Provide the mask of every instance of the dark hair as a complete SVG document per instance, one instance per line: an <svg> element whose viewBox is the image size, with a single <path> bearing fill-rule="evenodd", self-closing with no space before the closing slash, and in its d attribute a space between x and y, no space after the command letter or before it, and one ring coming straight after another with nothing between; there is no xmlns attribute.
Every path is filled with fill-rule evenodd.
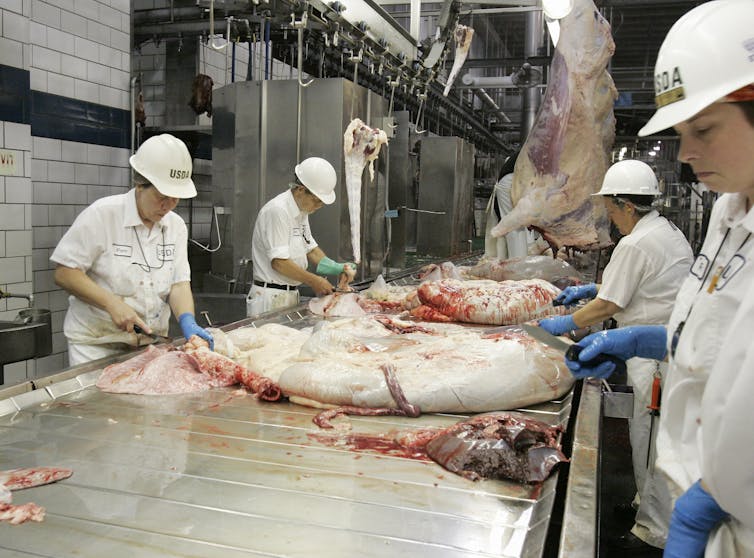
<svg viewBox="0 0 754 558"><path fill-rule="evenodd" d="M133 174L133 180L134 184L139 185L146 187L152 186L151 182L146 178L138 172L134 171Z"/></svg>
<svg viewBox="0 0 754 558"><path fill-rule="evenodd" d="M513 173L516 161L520 153L520 149L510 154L503 164L498 177L498 181L508 174Z"/></svg>
<svg viewBox="0 0 754 558"><path fill-rule="evenodd" d="M750 125L754 127L754 99L749 101L744 101L736 103L739 107L740 106L750 124Z"/></svg>
<svg viewBox="0 0 754 558"><path fill-rule="evenodd" d="M633 204L638 215L644 215L648 213L652 210L652 204L655 198L654 196L648 195L622 194L610 196L609 197L615 204L622 208L625 204L625 202L629 202Z"/></svg>

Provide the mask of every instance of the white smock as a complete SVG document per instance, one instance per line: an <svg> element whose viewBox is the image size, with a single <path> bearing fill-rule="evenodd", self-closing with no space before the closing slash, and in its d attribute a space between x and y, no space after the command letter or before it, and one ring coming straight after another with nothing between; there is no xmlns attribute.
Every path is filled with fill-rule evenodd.
<svg viewBox="0 0 754 558"><path fill-rule="evenodd" d="M81 270L96 284L122 298L154 332L160 335L167 335L170 315L167 299L173 284L190 281L191 275L187 254L187 228L182 218L172 211L167 214L149 230L142 221L138 213L134 188L125 194L106 197L95 201L80 214L58 244L50 259L54 263ZM64 332L69 344L69 361L72 365L117 354L138 345L139 339L136 334L119 329L108 313L71 295L64 323Z"/></svg>
<svg viewBox="0 0 754 558"><path fill-rule="evenodd" d="M670 365L665 383L657 442L657 468L669 477L671 494L676 499L702 476L702 422L708 418L702 411L702 400L711 374L752 375L752 367L745 367L743 351L723 352L721 347L731 344L747 348L751 347L751 329L735 329L734 320L747 305L751 309L752 285L754 281L754 209L746 213L744 196L740 194L723 194L714 205L704 245L680 291L668 327ZM750 434L751 422L744 421L752 412L743 402L748 412L746 416L736 416L743 433L738 446L729 441L730 460L748 468L746 473L751 480L751 461L746 461L745 451L751 452ZM729 521L715 536L708 547L707 557L752 556L746 553L729 553L725 549L734 547L734 532ZM724 490L735 499L747 499L750 507L753 486L725 485L712 476L713 496L722 495ZM732 396L738 389L728 382L726 395ZM671 352L674 335L677 339L675 355ZM751 391L735 395L751 399ZM679 336L675 334L683 321L684 325ZM722 455L714 454L713 459L723 459ZM747 545L753 542L749 532Z"/></svg>
<svg viewBox="0 0 754 558"><path fill-rule="evenodd" d="M253 284L247 297L247 317L257 317L263 313L292 307L299 303L299 294L296 288L301 283L275 271L272 267L272 259L288 259L305 270L308 266L307 254L318 246L311 233L307 214L299 209L290 189L278 195L263 206L258 215L253 230L252 249L253 276L255 281L277 285L295 287L288 289L265 287Z"/></svg>
<svg viewBox="0 0 754 558"><path fill-rule="evenodd" d="M485 257L498 259L525 258L528 254L529 234L525 228L520 228L500 237L493 237L490 233L491 229L498 224L500 220L495 211L496 204L501 218L511 212L513 208L511 197L511 191L513 179L513 173L509 173L501 178L495 186L486 209L485 244Z"/></svg>
<svg viewBox="0 0 754 558"><path fill-rule="evenodd" d="M751 341L751 333L754 329L754 281L750 287L730 327L730 332L708 381L702 400L702 477L717 503L732 516L712 533L707 548L706 556L713 557L733 556L742 557L754 557L754 455L754 445L752 441L751 426L754 422L754 406L751 401L754 390L754 345Z"/></svg>
<svg viewBox="0 0 754 558"><path fill-rule="evenodd" d="M687 240L679 229L653 209L638 221L631 232L618 242L604 271L598 298L614 303L624 309L613 316L621 327L645 324L666 324L670 317L678 290L689 270L693 260L693 252ZM664 546L671 511L670 502L663 479L647 481L648 476L647 461L651 432L651 416L647 407L650 403L653 379L656 371L662 376L667 365L651 359L635 357L627 361L628 382L634 393L633 416L629 423L629 433L632 450L632 462L640 507L633 532L647 543L659 547ZM654 427L658 427L656 417Z"/></svg>

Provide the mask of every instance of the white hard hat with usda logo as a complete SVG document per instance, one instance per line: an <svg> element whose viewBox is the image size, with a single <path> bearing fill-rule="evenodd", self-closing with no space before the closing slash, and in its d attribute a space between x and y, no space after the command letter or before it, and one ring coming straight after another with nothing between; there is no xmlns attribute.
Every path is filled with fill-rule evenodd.
<svg viewBox="0 0 754 558"><path fill-rule="evenodd" d="M624 160L616 163L609 168L604 177L601 190L593 195L607 196L612 195L639 195L656 196L660 195L657 178L650 166L643 162L635 160Z"/></svg>
<svg viewBox="0 0 754 558"><path fill-rule="evenodd" d="M168 133L151 137L143 142L136 152L129 160L131 167L145 178L164 196L183 199L196 197L197 193L195 186L191 178L192 172L192 159L184 142Z"/></svg>
<svg viewBox="0 0 754 558"><path fill-rule="evenodd" d="M333 166L325 159L318 157L310 157L295 166L295 173L302 184L325 204L329 205L335 201L336 196L334 191L337 181L337 175Z"/></svg>
<svg viewBox="0 0 754 558"><path fill-rule="evenodd" d="M754 2L750 0L713 0L700 5L684 15L672 26L660 48L655 67L655 98L657 110L651 119L639 132L639 136L650 135L689 119L710 105L737 90L754 82Z"/></svg>

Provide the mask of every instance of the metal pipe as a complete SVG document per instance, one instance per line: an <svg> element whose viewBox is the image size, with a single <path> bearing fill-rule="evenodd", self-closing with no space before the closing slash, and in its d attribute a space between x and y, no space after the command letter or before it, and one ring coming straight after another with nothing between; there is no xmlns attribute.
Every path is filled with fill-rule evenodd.
<svg viewBox="0 0 754 558"><path fill-rule="evenodd" d="M499 114L507 124L512 122L505 112L501 110L499 106L489 95L484 89L480 88L474 91L479 96Z"/></svg>
<svg viewBox="0 0 754 558"><path fill-rule="evenodd" d="M270 34L271 25L269 20L265 20L265 79L270 79L270 38L269 40Z"/></svg>
<svg viewBox="0 0 754 558"><path fill-rule="evenodd" d="M462 84L461 88L467 88L471 89L476 88L514 88L518 87L513 83L513 76L490 76L492 77L474 76L467 73L463 75L461 80Z"/></svg>

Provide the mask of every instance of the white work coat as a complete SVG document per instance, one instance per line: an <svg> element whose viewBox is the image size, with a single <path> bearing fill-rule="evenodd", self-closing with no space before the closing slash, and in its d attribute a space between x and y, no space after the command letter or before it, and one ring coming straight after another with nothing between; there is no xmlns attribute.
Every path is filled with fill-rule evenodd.
<svg viewBox="0 0 754 558"><path fill-rule="evenodd" d="M156 334L167 335L170 315L167 299L173 284L188 281L191 277L187 254L187 229L182 217L171 211L149 230L138 215L134 188L125 194L106 197L95 201L80 214L58 244L50 259L54 263L84 271L90 279L103 288L123 298L149 326ZM119 329L106 311L93 306L71 295L64 323L64 332L69 344L93 346L93 352L87 352L91 359L119 352L138 344L137 335Z"/></svg>
<svg viewBox="0 0 754 558"><path fill-rule="evenodd" d="M501 237L495 238L490 234L491 229L498 224L499 220L494 209L496 205L501 218L511 212L513 208L511 193L513 174L511 173L501 178L495 186L486 210L485 243L485 256L500 259L523 258L528 255L529 234L525 228L515 230Z"/></svg>
<svg viewBox="0 0 754 558"><path fill-rule="evenodd" d="M666 324L670 317L678 290L689 270L693 259L693 253L687 240L677 227L653 209L637 222L632 231L618 242L604 271L598 297L624 308L614 316L621 327L640 324ZM665 545L671 509L667 491L661 483L652 478L648 481L647 456L651 439L652 418L648 408L655 371L664 375L666 364L639 357L627 360L628 379L634 394L633 416L629 423L629 431L635 480L640 499L640 506L633 532L645 542L660 547ZM658 427L656 417L654 427Z"/></svg>
<svg viewBox="0 0 754 558"><path fill-rule="evenodd" d="M308 267L307 254L318 245L311 232L307 213L302 212L298 207L291 190L286 190L265 204L259 212L253 229L252 248L253 278L257 281L282 285L298 286L302 283L273 270L272 259L289 259L303 269ZM247 316L255 317L264 312L288 308L298 304L299 294L297 290L284 290L253 285L247 297Z"/></svg>
<svg viewBox="0 0 754 558"><path fill-rule="evenodd" d="M702 400L711 374L716 373L724 366L741 374L752 374L752 368L744 368L743 358L721 353L721 347L727 343L750 345L751 331L732 328L735 317L750 295L754 274L754 240L750 236L754 231L754 210L745 211L745 197L740 194L723 194L713 208L704 245L680 291L668 327L668 339L670 362L662 398L662 410L657 441L657 466L670 480L671 494L676 498L702 476L702 424L707 418L702 412ZM672 351L674 335L678 338L674 357ZM683 321L682 333L676 335ZM733 556L725 553L710 556ZM751 445L746 439L740 445ZM740 498L745 494L741 486Z"/></svg>
<svg viewBox="0 0 754 558"><path fill-rule="evenodd" d="M732 517L711 534L706 554L710 557L754 556L754 446L752 432L754 421L754 406L751 401L754 390L754 344L751 340L751 333L754 329L754 281L749 280L750 286L730 326L730 332L720 351L702 398L701 450L702 458L702 477L716 501Z"/></svg>

